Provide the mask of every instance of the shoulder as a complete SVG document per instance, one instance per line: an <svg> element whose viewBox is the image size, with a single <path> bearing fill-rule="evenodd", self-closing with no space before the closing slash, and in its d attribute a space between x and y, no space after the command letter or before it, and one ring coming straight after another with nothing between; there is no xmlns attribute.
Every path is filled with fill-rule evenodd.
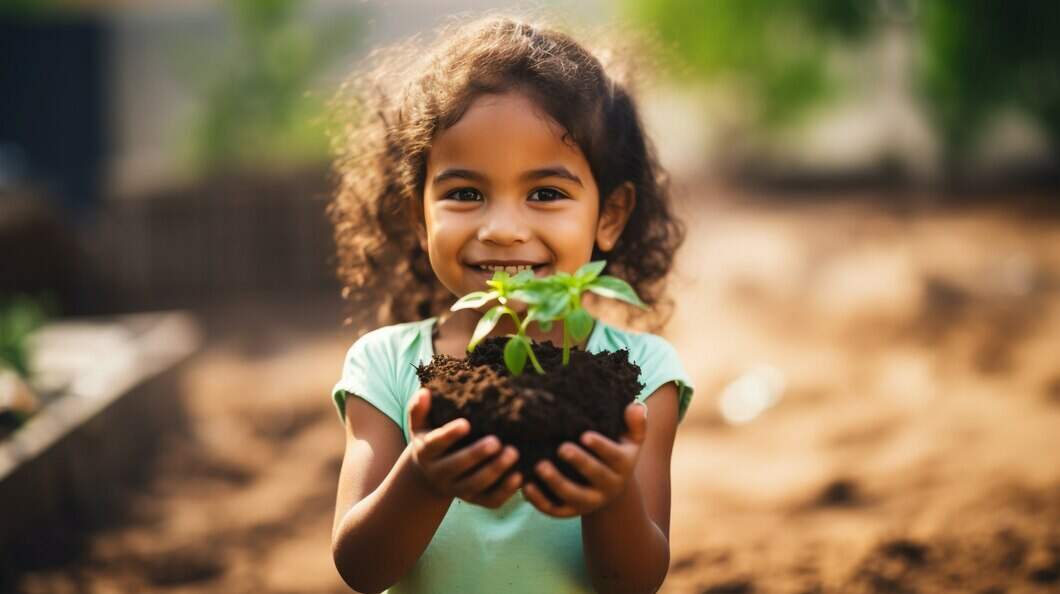
<svg viewBox="0 0 1060 594"><path fill-rule="evenodd" d="M595 342L594 351L607 350L615 351L623 349L628 351L629 360L641 369L640 382L644 385L638 399L643 401L668 382L674 382L677 390L680 417L683 417L690 403L694 389L677 351L669 341L662 337L651 333L623 330L598 320L600 334Z"/></svg>
<svg viewBox="0 0 1060 594"><path fill-rule="evenodd" d="M629 352L630 360L639 365L643 362L648 364L657 363L663 359L677 359L678 355L676 350L669 341L662 337L651 333L626 330L598 321L600 325L600 340L596 343L600 350L616 350L625 349Z"/></svg>
<svg viewBox="0 0 1060 594"><path fill-rule="evenodd" d="M429 331L429 327L433 322L433 317L425 320L395 324L378 328L365 333L352 344L347 353L347 360L358 357L387 357L392 358L401 354L416 350L421 342L424 331Z"/></svg>
<svg viewBox="0 0 1060 594"><path fill-rule="evenodd" d="M397 324L378 328L363 335L349 348L344 361L342 375L331 392L341 419L343 418L346 398L352 394L370 403L394 421L400 428L405 429L404 408L419 382L414 367L429 352L430 330L434 318L421 321Z"/></svg>

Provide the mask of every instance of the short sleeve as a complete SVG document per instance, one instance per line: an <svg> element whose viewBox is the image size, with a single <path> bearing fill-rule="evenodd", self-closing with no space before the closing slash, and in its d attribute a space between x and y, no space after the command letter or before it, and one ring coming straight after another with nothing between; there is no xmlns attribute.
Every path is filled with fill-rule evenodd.
<svg viewBox="0 0 1060 594"><path fill-rule="evenodd" d="M676 351L668 341L655 335L644 334L635 362L641 367L640 381L645 385L636 400L643 402L659 388L669 382L674 381L678 390L679 421L683 418L690 404L694 389Z"/></svg>
<svg viewBox="0 0 1060 594"><path fill-rule="evenodd" d="M393 388L396 384L395 362L392 350L385 339L385 334L377 330L364 335L351 346L345 357L341 378L333 388L333 397L340 419L344 420L344 406L347 397L351 395L358 397L368 402L396 423L400 429L404 427L404 399L398 397Z"/></svg>

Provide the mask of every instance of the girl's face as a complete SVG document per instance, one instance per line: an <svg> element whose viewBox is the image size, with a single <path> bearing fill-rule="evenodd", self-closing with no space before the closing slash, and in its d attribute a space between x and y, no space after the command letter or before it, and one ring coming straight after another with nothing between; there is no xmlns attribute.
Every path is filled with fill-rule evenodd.
<svg viewBox="0 0 1060 594"><path fill-rule="evenodd" d="M420 240L440 281L458 297L483 288L498 268L512 273L530 266L538 277L559 271L573 272L589 261L595 243L605 252L615 244L633 205L633 188L629 183L617 189L601 217L598 190L588 164L580 150L562 141L563 129L523 94L513 92L478 97L456 124L437 135L428 154L424 192L424 226L420 230Z"/></svg>

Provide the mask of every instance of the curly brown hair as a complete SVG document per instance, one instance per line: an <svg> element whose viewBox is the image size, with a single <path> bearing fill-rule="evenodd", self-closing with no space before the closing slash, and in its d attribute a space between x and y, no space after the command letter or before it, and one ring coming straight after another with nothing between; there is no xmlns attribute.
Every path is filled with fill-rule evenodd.
<svg viewBox="0 0 1060 594"><path fill-rule="evenodd" d="M528 95L566 131L565 140L577 144L588 162L603 201L624 181L635 187L635 207L619 240L606 255L594 248L593 259L608 259L607 272L625 279L652 309L646 325L656 329L669 317L669 303L663 298L666 278L672 267L674 253L684 239L684 226L672 213L668 175L660 166L625 81L609 77L600 61L569 35L557 29L511 17L489 16L468 24L442 27L436 40L425 49L416 39L377 51L345 83L335 99L340 126L333 136L338 190L327 208L337 246L337 272L352 313L373 318L375 323L391 323L425 318L442 312L453 298L435 277L413 228L421 214L428 152L435 135L456 123L476 97L514 90Z"/></svg>

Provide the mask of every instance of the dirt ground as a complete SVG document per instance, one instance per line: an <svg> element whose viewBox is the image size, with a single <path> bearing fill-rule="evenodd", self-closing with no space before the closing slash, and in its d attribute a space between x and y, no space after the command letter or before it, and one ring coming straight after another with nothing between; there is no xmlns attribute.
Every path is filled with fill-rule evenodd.
<svg viewBox="0 0 1060 594"><path fill-rule="evenodd" d="M672 567L662 592L676 594L973 592L983 594L1060 592L1060 218L1008 214L1004 209L880 209L872 200L812 201L731 200L725 190L707 189L708 199L684 208L690 231L671 285L677 308L665 334L676 345L696 385L696 396L678 435L673 463ZM182 394L192 419L191 433L172 443L150 487L135 498L126 523L93 536L85 555L73 565L24 575L18 587L24 594L138 592L299 593L348 592L333 569L328 541L343 431L328 396L354 332L340 327L340 308L333 300L241 303L206 316L212 339L186 369ZM719 406L725 394L754 398L755 392L737 389L762 369L769 370L771 406L745 414L745 423L729 423Z"/></svg>

